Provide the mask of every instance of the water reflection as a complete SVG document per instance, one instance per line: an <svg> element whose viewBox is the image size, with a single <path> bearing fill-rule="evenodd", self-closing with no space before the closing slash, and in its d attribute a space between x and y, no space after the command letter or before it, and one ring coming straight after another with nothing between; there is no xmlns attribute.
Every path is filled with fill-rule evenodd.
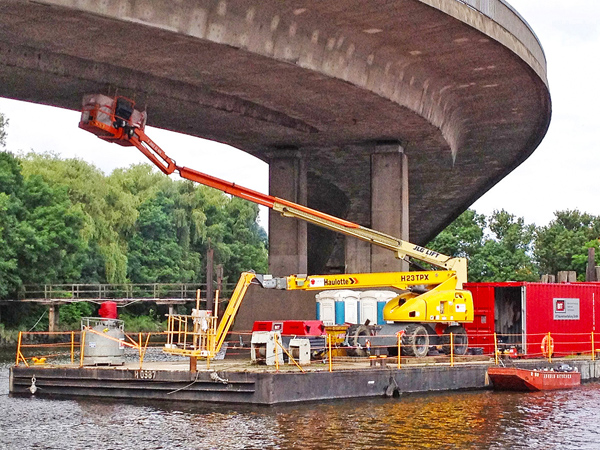
<svg viewBox="0 0 600 450"><path fill-rule="evenodd" d="M596 410L600 394L600 385L596 383L587 384L575 390L529 394L485 391L403 396L399 399L362 399L272 407L228 407L179 403L121 402L109 400L51 400L40 398L8 398L8 364L0 365L0 408L6 413L0 415L0 448L93 449L290 449L311 448L339 450L345 448L501 449L600 448L596 419Z"/></svg>

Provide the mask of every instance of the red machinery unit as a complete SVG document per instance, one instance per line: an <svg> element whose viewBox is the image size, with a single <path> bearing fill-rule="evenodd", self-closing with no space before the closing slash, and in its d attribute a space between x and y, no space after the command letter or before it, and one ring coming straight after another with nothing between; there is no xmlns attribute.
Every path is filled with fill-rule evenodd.
<svg viewBox="0 0 600 450"><path fill-rule="evenodd" d="M282 336L321 336L325 335L325 327L322 321L318 320L281 320L277 321L255 321L253 327L252 332L259 331L280 331Z"/></svg>
<svg viewBox="0 0 600 450"><path fill-rule="evenodd" d="M117 302L107 301L102 303L99 309L98 313L100 317L108 319L117 319L118 315L117 308Z"/></svg>
<svg viewBox="0 0 600 450"><path fill-rule="evenodd" d="M541 342L548 343L543 339L551 332L554 356L578 353L592 353L592 332L596 333L596 323L600 324L600 283L553 283L501 282L499 283L467 283L463 286L473 293L475 322L464 325L469 335L469 346L474 347L483 347L485 353L494 353L493 333L496 332L501 344L500 349L506 349L513 345L527 356L541 356L545 352ZM600 336L594 340L600 340Z"/></svg>

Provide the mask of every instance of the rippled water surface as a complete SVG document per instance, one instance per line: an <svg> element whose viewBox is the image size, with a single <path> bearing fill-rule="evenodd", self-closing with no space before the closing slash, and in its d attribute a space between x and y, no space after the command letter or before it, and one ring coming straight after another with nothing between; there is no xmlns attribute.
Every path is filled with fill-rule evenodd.
<svg viewBox="0 0 600 450"><path fill-rule="evenodd" d="M598 410L600 403L600 383L588 383L574 390L537 393L497 393L486 391L403 396L399 399L348 400L277 407L231 407L155 402L144 403L102 400L56 400L8 396L8 368L11 363L5 357L0 364L0 448L15 449L29 448L42 449L332 449L369 448L385 449L408 448L451 449L599 449Z"/></svg>

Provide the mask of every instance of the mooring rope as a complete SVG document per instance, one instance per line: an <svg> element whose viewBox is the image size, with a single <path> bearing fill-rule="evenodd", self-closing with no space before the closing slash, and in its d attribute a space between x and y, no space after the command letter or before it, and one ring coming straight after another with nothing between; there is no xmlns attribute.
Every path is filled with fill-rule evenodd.
<svg viewBox="0 0 600 450"><path fill-rule="evenodd" d="M186 389L194 384L198 381L198 379L200 372L196 372L196 376L194 380L194 381L183 387L167 393L167 395L169 395L180 391Z"/></svg>
<svg viewBox="0 0 600 450"><path fill-rule="evenodd" d="M46 311L44 311L38 320L29 331L30 332L37 326L42 319L46 313Z"/></svg>

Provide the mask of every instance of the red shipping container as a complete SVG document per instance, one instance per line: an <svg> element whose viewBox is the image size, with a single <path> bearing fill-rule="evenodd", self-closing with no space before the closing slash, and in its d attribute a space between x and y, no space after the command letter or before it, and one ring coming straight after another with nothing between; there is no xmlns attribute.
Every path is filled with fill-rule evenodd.
<svg viewBox="0 0 600 450"><path fill-rule="evenodd" d="M474 347L482 347L485 353L494 353L493 332L497 333L502 349L509 348L514 345L522 353L528 356L542 356L542 342L550 331L554 347L554 355L559 356L568 354L585 353L590 354L592 350L592 332L596 333L596 323L600 323L600 283L552 283L505 282L501 283L467 283L463 286L473 293L475 322L464 325L469 335L469 346Z"/></svg>

